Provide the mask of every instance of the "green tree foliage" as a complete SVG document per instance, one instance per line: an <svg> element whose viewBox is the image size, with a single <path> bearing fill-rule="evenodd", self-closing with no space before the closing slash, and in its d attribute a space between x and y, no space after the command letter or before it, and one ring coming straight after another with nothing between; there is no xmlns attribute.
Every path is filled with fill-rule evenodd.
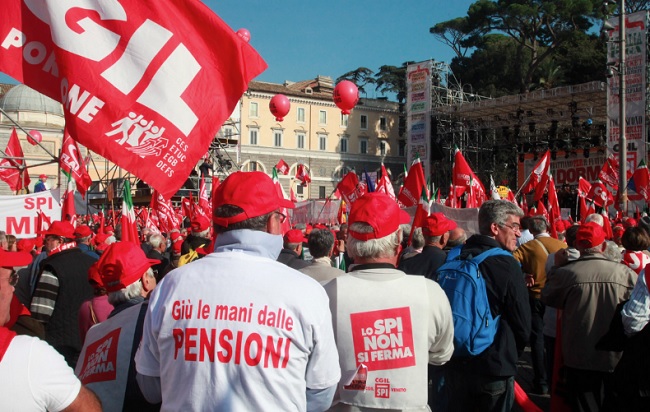
<svg viewBox="0 0 650 412"><path fill-rule="evenodd" d="M348 72L347 72L336 79L336 84L343 80L348 80L354 83L358 88L361 93L367 94L365 87L371 84L375 84L376 82L375 78L373 77L374 73L371 69L364 67L360 67L356 69Z"/></svg>
<svg viewBox="0 0 650 412"><path fill-rule="evenodd" d="M438 38L445 36L444 42L452 47L457 55L452 64L455 75L464 82L468 82L466 76L472 72L491 73L489 69L494 69L493 64L501 59L504 67L497 69L498 73L512 75L507 79L514 79L509 85L471 80L477 90L494 90L495 94L525 92L537 87L540 83L548 84L550 73L556 80L567 79L566 75L569 68L554 62L561 50L568 51L569 45L581 44L585 46L594 45L583 38L593 26L597 18L602 17L600 10L603 0L479 0L469 6L467 16L436 24L429 31ZM460 47L472 48L474 53L468 58L459 54ZM488 67L481 67L483 63L488 63ZM462 72L463 68L467 69L470 73ZM602 66L605 61L596 62ZM494 77L487 73L486 78Z"/></svg>

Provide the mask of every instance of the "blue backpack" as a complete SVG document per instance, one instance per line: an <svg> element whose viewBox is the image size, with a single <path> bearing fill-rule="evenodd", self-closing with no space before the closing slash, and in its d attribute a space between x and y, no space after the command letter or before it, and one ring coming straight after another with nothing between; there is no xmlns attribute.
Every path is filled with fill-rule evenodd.
<svg viewBox="0 0 650 412"><path fill-rule="evenodd" d="M479 269L479 264L489 257L501 255L512 256L512 254L500 248L493 248L471 259L460 259L461 245L450 251L446 262L437 270L438 282L448 297L452 309L454 329L454 356L474 356L480 354L491 345L497 332L500 316L493 317L489 306L485 281Z"/></svg>

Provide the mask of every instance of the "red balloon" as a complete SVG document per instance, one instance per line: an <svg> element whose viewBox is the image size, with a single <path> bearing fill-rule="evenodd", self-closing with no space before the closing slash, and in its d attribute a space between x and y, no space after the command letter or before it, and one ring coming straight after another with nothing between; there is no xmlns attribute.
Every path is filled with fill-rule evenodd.
<svg viewBox="0 0 650 412"><path fill-rule="evenodd" d="M30 130L28 135L27 136L27 140L31 145L35 146L42 141L42 135L39 131L35 130Z"/></svg>
<svg viewBox="0 0 650 412"><path fill-rule="evenodd" d="M246 28L241 28L236 32L238 36L240 36L244 41L249 42L249 41L251 37L249 30L245 29Z"/></svg>
<svg viewBox="0 0 650 412"><path fill-rule="evenodd" d="M350 110L354 108L357 103L359 99L358 88L352 81L344 80L338 83L334 89L333 96L334 103L340 108L343 114L350 114Z"/></svg>
<svg viewBox="0 0 650 412"><path fill-rule="evenodd" d="M289 112L290 110L290 101L285 95L281 94L277 94L270 100L269 106L271 113L276 117L276 121L282 122L284 118Z"/></svg>

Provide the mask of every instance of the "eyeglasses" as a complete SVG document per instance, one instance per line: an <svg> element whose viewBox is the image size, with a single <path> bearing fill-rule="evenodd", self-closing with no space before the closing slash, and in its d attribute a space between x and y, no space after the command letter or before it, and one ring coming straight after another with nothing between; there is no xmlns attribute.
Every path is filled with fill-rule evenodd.
<svg viewBox="0 0 650 412"><path fill-rule="evenodd" d="M13 271L12 269L10 276L7 278L3 278L6 279L7 279L10 286L16 286L18 282L19 278L19 276L14 269Z"/></svg>
<svg viewBox="0 0 650 412"><path fill-rule="evenodd" d="M507 227L511 229L516 233L521 231L521 226L517 224L507 225L508 224L503 224L502 227Z"/></svg>
<svg viewBox="0 0 650 412"><path fill-rule="evenodd" d="M279 217L280 223L284 223L286 220L287 216L282 213L278 211L276 211L272 213L279 215Z"/></svg>

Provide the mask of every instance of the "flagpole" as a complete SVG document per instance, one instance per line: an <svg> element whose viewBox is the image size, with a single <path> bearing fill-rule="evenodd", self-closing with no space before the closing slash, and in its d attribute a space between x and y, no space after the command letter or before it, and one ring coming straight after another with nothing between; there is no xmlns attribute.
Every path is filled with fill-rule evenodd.
<svg viewBox="0 0 650 412"><path fill-rule="evenodd" d="M7 117L11 122L12 123L31 138L33 142L37 143L44 151L54 159L55 159L57 162L59 158L54 155L44 146L37 140L33 138L30 133L14 120L1 108L0 109L0 113L1 113Z"/></svg>
<svg viewBox="0 0 650 412"><path fill-rule="evenodd" d="M331 193L326 199L325 204L324 202L323 206L316 219L318 221L327 203L331 202L331 198L336 191L337 189L337 187L335 187L333 191Z"/></svg>

